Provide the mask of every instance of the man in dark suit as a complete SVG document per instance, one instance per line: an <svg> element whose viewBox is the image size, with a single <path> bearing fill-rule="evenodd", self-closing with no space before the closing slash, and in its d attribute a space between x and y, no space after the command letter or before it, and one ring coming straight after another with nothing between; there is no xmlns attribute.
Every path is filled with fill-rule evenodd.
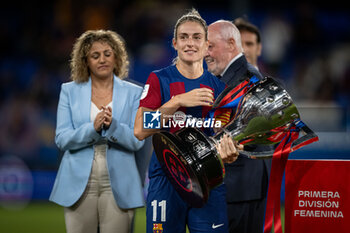
<svg viewBox="0 0 350 233"><path fill-rule="evenodd" d="M271 159L265 160L254 160L240 155L234 164L225 164L226 172L225 182L227 189L227 201L230 232L239 233L263 232L264 217L269 176L271 165ZM250 64L247 61L243 53L240 32L232 22L223 20L219 20L208 26L209 47L205 59L209 71L220 78L224 82L228 85L237 85L253 74L261 80L262 74ZM252 147L245 146L245 150L252 150L257 151L263 149L262 146Z"/></svg>

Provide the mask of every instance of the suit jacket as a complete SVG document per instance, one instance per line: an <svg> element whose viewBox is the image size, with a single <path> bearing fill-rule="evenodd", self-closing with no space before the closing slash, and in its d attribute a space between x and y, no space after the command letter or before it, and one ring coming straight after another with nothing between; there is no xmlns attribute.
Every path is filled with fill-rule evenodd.
<svg viewBox="0 0 350 233"><path fill-rule="evenodd" d="M64 151L64 153L50 197L50 200L60 205L67 207L71 206L78 201L85 189L88 182L93 162L94 152L93 145L104 136L108 141L108 146L106 158L112 192L119 207L124 209L140 207L144 205L143 193L141 181L135 160L135 151L139 150L143 145L145 141L140 141L135 137L133 132L134 122L139 103L140 96L142 92L142 88L138 86L114 77L113 90L112 122L108 130L102 130L101 134L97 133L94 128L93 123L90 119L91 97L91 79L87 82L78 84L73 82L62 84L57 113L57 121L55 142L60 150Z"/></svg>
<svg viewBox="0 0 350 233"><path fill-rule="evenodd" d="M226 174L224 181L227 188L227 202L237 202L261 199L266 196L271 165L271 159L257 160L250 159L242 156L239 156L235 162L231 164L225 164ZM261 79L264 77L252 65L248 63L245 57L241 56L231 64L224 74L220 79L228 85L237 85L245 79L248 72L255 75L257 78ZM257 151L263 149L261 145L260 147L251 147L247 149Z"/></svg>

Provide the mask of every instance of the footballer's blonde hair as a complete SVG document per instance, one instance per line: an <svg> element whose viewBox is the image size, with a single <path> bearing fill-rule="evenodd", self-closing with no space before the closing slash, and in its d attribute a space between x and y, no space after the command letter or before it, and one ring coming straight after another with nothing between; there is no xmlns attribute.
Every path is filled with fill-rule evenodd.
<svg viewBox="0 0 350 233"><path fill-rule="evenodd" d="M174 29L174 33L173 37L176 41L177 37L177 33L179 26L188 21L195 22L199 23L203 28L205 33L205 39L207 42L208 38L208 27L206 21L204 20L196 9L192 8L191 11L190 11L179 18L176 23Z"/></svg>
<svg viewBox="0 0 350 233"><path fill-rule="evenodd" d="M175 25L174 30L173 40L177 41L177 36L179 26L189 21L198 23L203 28L205 36L204 34L204 37L205 41L208 41L208 27L206 21L204 20L196 9L192 8L189 12L180 17L177 21ZM173 59L172 63L175 64L178 62L178 56L177 56Z"/></svg>

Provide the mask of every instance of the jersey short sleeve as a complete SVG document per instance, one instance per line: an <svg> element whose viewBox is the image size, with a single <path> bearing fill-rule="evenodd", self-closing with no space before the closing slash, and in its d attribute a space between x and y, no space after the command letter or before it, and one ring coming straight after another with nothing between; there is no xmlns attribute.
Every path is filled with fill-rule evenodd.
<svg viewBox="0 0 350 233"><path fill-rule="evenodd" d="M143 107L152 109L156 109L160 107L161 105L161 91L159 79L156 74L153 71L149 76L143 90L143 92L141 96L140 103L139 107Z"/></svg>

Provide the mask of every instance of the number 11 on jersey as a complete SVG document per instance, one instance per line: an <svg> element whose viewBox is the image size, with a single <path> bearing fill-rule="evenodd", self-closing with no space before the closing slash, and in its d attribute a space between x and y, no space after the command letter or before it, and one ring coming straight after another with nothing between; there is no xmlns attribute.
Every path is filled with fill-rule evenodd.
<svg viewBox="0 0 350 233"><path fill-rule="evenodd" d="M151 204L153 208L153 217L152 219L155 223L157 220L157 211L159 206L161 211L160 213L160 217L161 217L160 221L163 222L167 221L166 220L166 200L163 200L158 203L158 201L157 200L153 200L151 203Z"/></svg>

